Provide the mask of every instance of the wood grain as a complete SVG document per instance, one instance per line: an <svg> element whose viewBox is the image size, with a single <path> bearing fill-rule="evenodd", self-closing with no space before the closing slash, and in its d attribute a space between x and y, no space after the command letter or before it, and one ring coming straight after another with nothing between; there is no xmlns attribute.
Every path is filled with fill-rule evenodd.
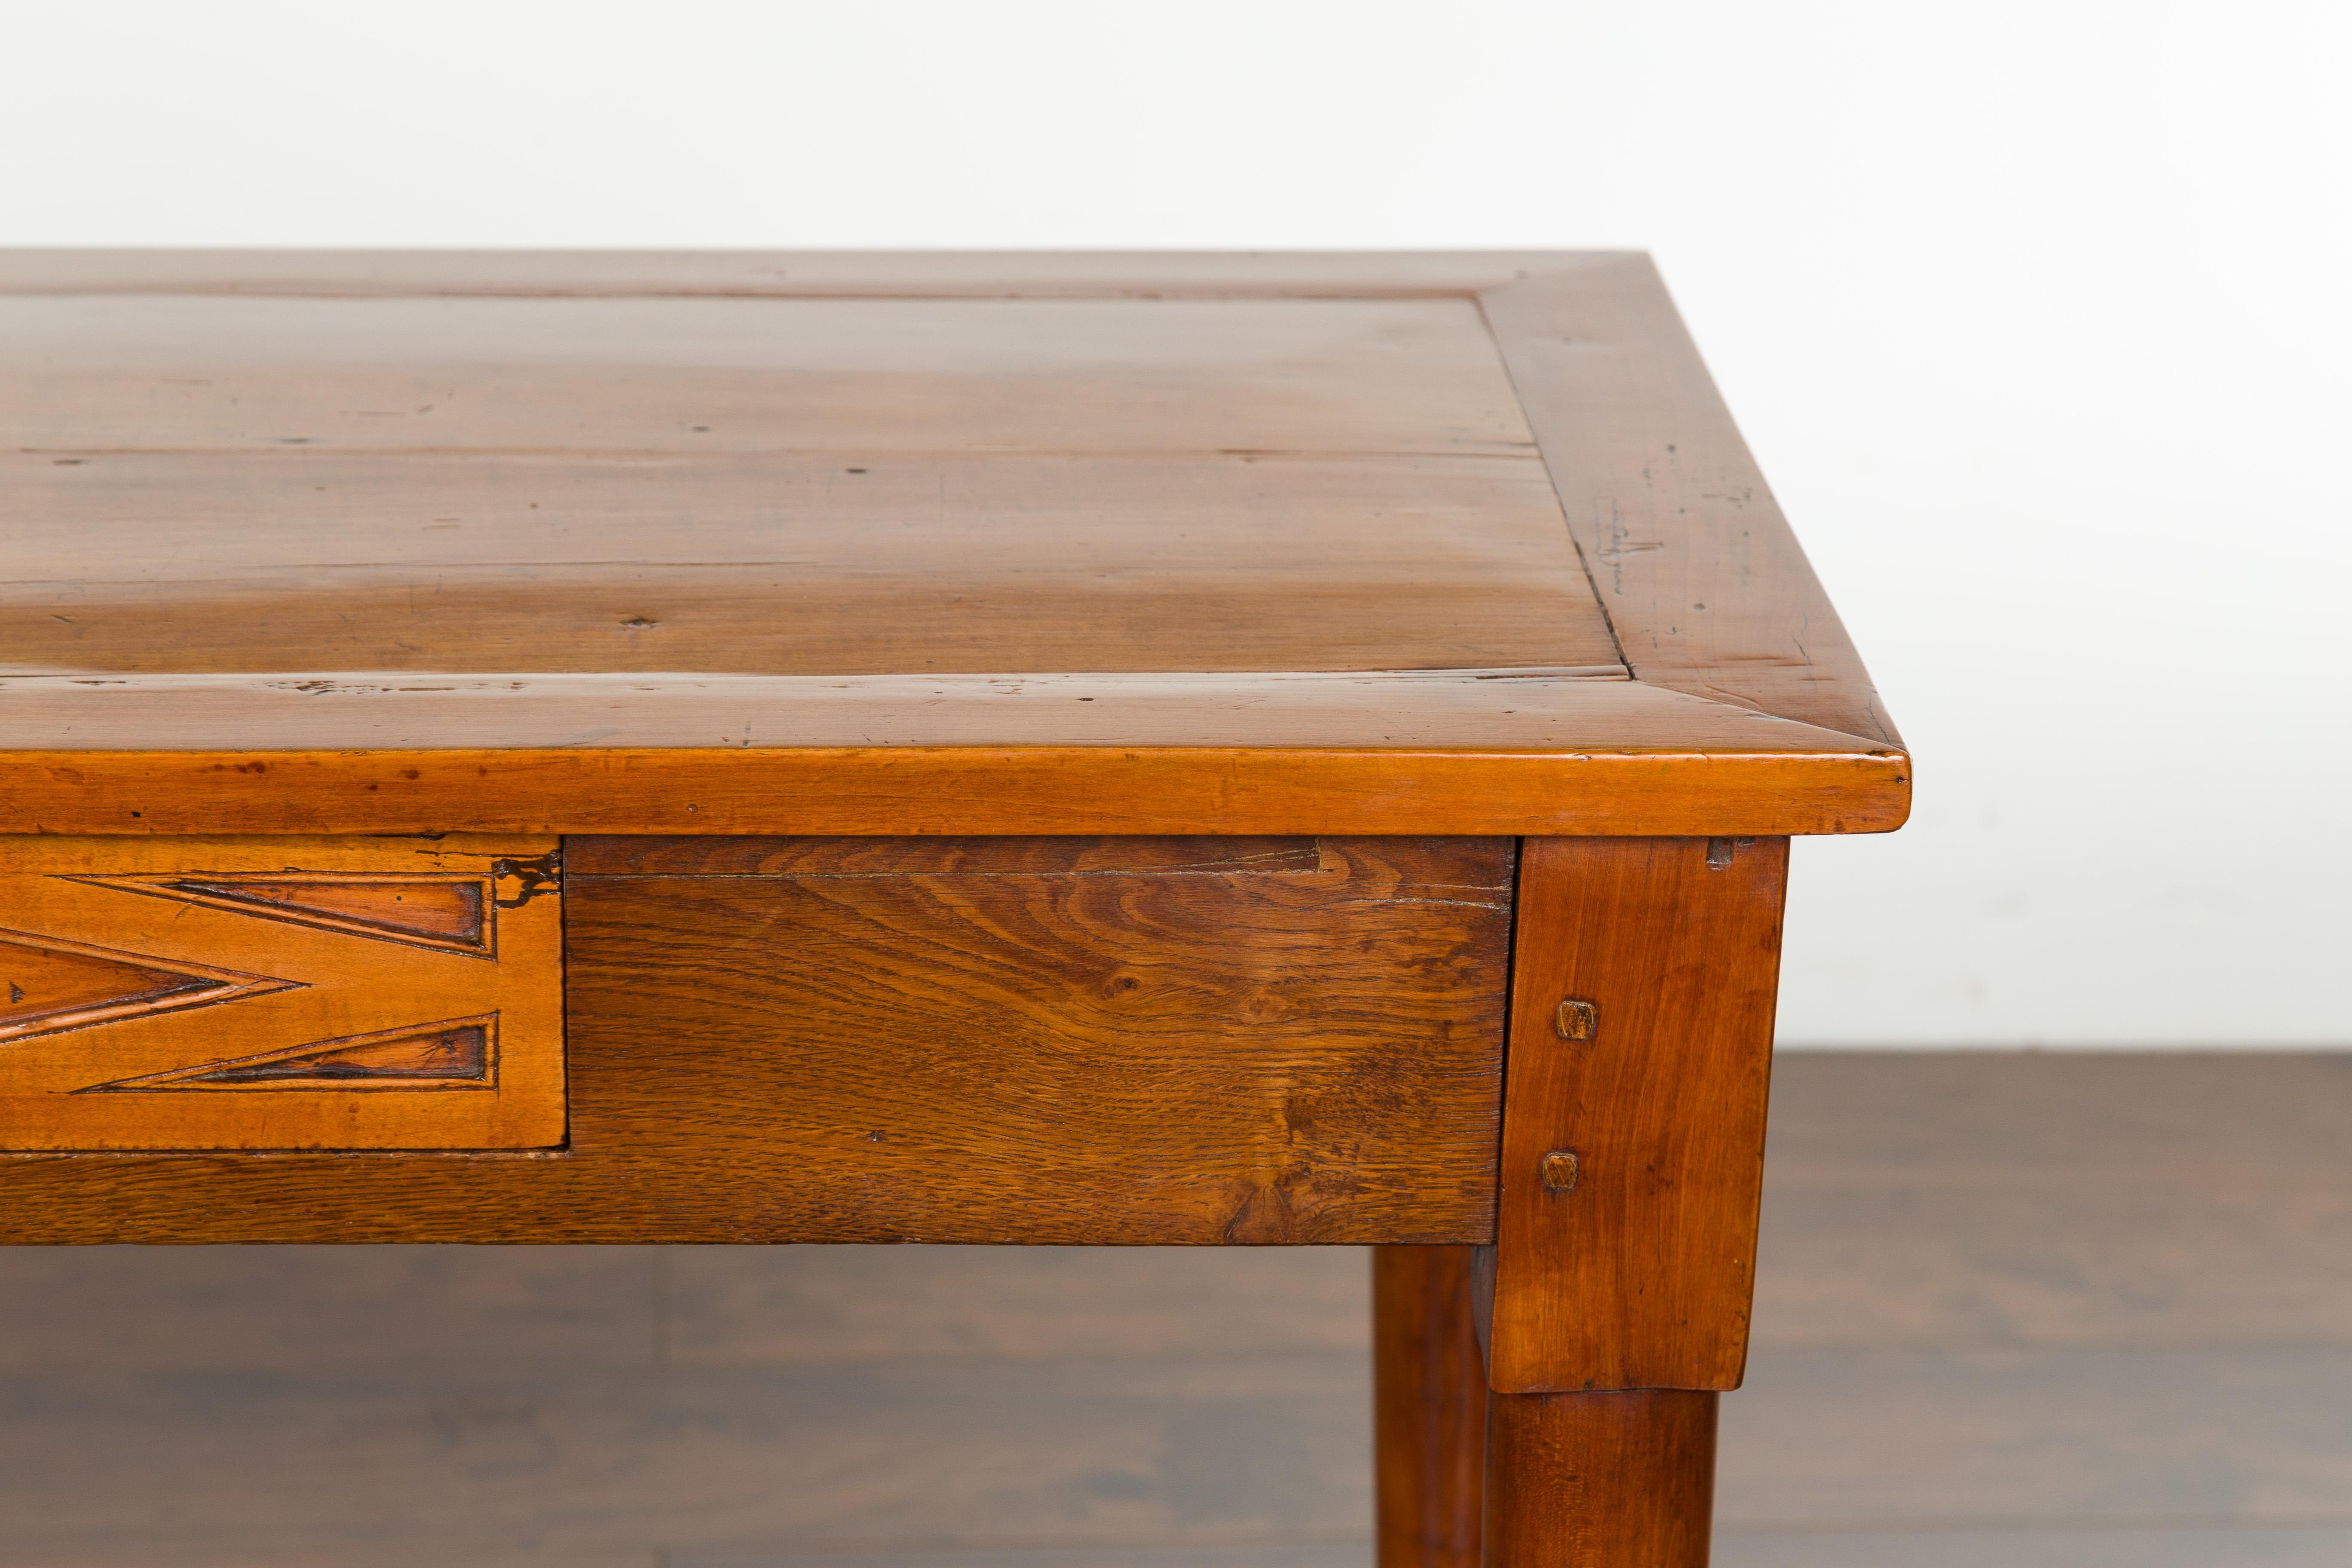
<svg viewBox="0 0 2352 1568"><path fill-rule="evenodd" d="M554 840L456 836L429 840L34 837L0 837L0 972L10 1010L0 1014L0 1150L504 1149L554 1147L564 1138L561 894L515 866L551 856Z"/></svg>
<svg viewBox="0 0 2352 1568"><path fill-rule="evenodd" d="M65 945L0 938L0 980L7 997L0 1011L0 1040L13 1040L194 1005L215 1003L284 984L205 966L165 967L161 962L79 943Z"/></svg>
<svg viewBox="0 0 2352 1568"><path fill-rule="evenodd" d="M664 1365L712 1368L803 1365L939 1366L982 1362L1157 1361L1335 1355L1369 1375L1371 1338L1367 1258L1362 1249L1345 1247L680 1247L660 1251L665 1327L654 1337ZM0 1330L41 1319L37 1308L8 1313L6 1253L0 1253ZM0 1338L0 1366L32 1363L39 1350Z"/></svg>
<svg viewBox="0 0 2352 1568"><path fill-rule="evenodd" d="M1538 459L1377 456L849 454L845 456L370 453L300 448L272 454L131 453L0 457L0 487L18 517L0 601L0 668L102 671L694 672L810 675L1027 671L1361 670L1588 666L1623 670Z"/></svg>
<svg viewBox="0 0 2352 1568"><path fill-rule="evenodd" d="M1640 1391L1606 1393L1496 1394L1489 1404L1485 1528L1486 1562L1496 1568L1706 1568L1710 1550L1718 1395L1709 1392Z"/></svg>
<svg viewBox="0 0 2352 1568"><path fill-rule="evenodd" d="M0 474L25 536L0 591L0 831L250 831L1745 834L1885 830L1908 813L1909 765L1889 729L1853 718L1862 676L1644 260L1622 256L352 256L30 253L0 257L0 413L20 435ZM406 790L418 753L580 749L583 761L465 762L462 791ZM250 753L232 795L125 754L163 750ZM887 798L912 768L927 821L876 821L824 803ZM769 752L730 791L697 751ZM1251 753L1106 761L1083 749ZM871 752L908 746L960 752L912 763ZM1630 681L1620 633L1641 644Z"/></svg>
<svg viewBox="0 0 2352 1568"><path fill-rule="evenodd" d="M1754 1332L1756 1347L2001 1352L2081 1347L2146 1351L2296 1345L2352 1350L2352 1163L2344 1159L2345 1131L2352 1122L2352 1052L1785 1052L1777 1059Z"/></svg>
<svg viewBox="0 0 2352 1568"><path fill-rule="evenodd" d="M241 1564L484 1563L524 1539L534 1568L619 1546L707 1568L898 1563L911 1508L945 1563L1115 1568L1258 1562L1234 1542L1325 1542L1336 1566L1372 1556L1368 1260L1348 1248L509 1247L0 1247L1 1511L17 1555L110 1568L214 1557ZM1715 1561L1724 1568L2336 1568L2352 1559L2352 1531L2327 1526L2352 1490L2352 1166L2341 1157L2352 1062L2344 1053L1783 1052L1776 1067L1756 1346L1747 1388L1723 1401ZM437 1500L421 1536L395 1504ZM1037 1546L1066 1527L1086 1544Z"/></svg>
<svg viewBox="0 0 2352 1568"><path fill-rule="evenodd" d="M1737 1388L1744 1367L1752 1291L1787 852L1786 840L1528 840L1521 868L1490 1366L1491 1384L1499 1391ZM1594 1003L1593 1037L1566 1041L1555 1025L1564 997ZM1574 1156L1573 1184L1546 1182L1552 1156Z"/></svg>
<svg viewBox="0 0 2352 1568"><path fill-rule="evenodd" d="M1288 1354L1156 1362L604 1371L540 1366L498 1373L414 1366L388 1373L155 1380L175 1391L159 1401L154 1384L51 1375L16 1381L0 1415L0 1516L10 1520L10 1555L35 1565L237 1568L413 1568L426 1562L485 1568L616 1568L615 1548L710 1568L770 1568L770 1551L802 1568L861 1568L904 1543L1003 1545L989 1568L1128 1568L1105 1544L1138 1539L1197 1550L1201 1557L1148 1558L1134 1568L1295 1568L1281 1559L1221 1561L1218 1546L1345 1542L1362 1564L1369 1498L1369 1414L1360 1354Z"/></svg>
<svg viewBox="0 0 2352 1568"><path fill-rule="evenodd" d="M1895 749L1902 744L1856 652L1730 417L1648 257L1622 254L1504 285L1480 296L1596 588L1636 679L1764 710Z"/></svg>
<svg viewBox="0 0 2352 1568"><path fill-rule="evenodd" d="M1475 304L1467 299L1098 299L350 298L121 294L0 298L0 416L16 449L69 456L120 451L277 451L310 447L383 452L1255 453L1263 452L1529 454L1533 439Z"/></svg>
<svg viewBox="0 0 2352 1568"><path fill-rule="evenodd" d="M1480 1559L1487 1394L1485 1363L1472 1319L1471 1247L1381 1247L1373 1250L1374 1431L1378 1568L1477 1568Z"/></svg>
<svg viewBox="0 0 2352 1568"><path fill-rule="evenodd" d="M811 837L735 837L580 836L565 842L565 865L570 874L603 878L729 877L863 878L1036 876L1238 875L1321 873L1326 865L1320 843L1313 837L1007 837L887 838Z"/></svg>
<svg viewBox="0 0 2352 1568"><path fill-rule="evenodd" d="M1754 750L1282 750L1276 706L1213 710L1218 722L1265 733L1266 744L1222 746L943 744L859 747L614 747L597 744L594 705L583 703L586 739L573 747L299 751L137 750L1 752L0 832L434 834L457 823L521 833L924 835L1666 834L1690 832L1762 835L1888 830L1908 816L1908 758L1803 749L1809 731L1717 708ZM202 714L203 703L155 694L152 733ZM1044 694L973 706L974 723L1045 710ZM498 734L501 707L489 701L469 716L487 742ZM952 725L960 716L947 704L913 711L918 721ZM288 692L283 721L296 729L304 696ZM373 722L363 708L349 714L354 726ZM677 706L646 711L678 721Z"/></svg>
<svg viewBox="0 0 2352 1568"><path fill-rule="evenodd" d="M495 955L494 878L487 874L372 874L305 871L245 875L166 872L139 876L84 877L80 880L125 891L446 951Z"/></svg>
<svg viewBox="0 0 2352 1568"><path fill-rule="evenodd" d="M467 1089L490 1087L496 1082L498 1020L493 1015L419 1028L413 1026L341 1039L311 1043L292 1049L121 1080L83 1091L112 1093L193 1089L237 1089L264 1084L301 1089L413 1087Z"/></svg>
<svg viewBox="0 0 2352 1568"><path fill-rule="evenodd" d="M974 872L981 850L946 875L569 875L565 898L571 1125L565 1153L503 1157L20 1157L0 1160L0 1236L8 1240L957 1241L1252 1243L1480 1240L1491 1230L1513 849L1508 841L1326 840L1311 867L1211 871L1104 846L1087 870Z"/></svg>

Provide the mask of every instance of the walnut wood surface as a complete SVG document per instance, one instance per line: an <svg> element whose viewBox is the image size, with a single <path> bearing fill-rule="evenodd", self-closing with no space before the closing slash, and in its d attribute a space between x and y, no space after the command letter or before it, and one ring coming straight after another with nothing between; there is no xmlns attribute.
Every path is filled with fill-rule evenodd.
<svg viewBox="0 0 2352 1568"><path fill-rule="evenodd" d="M1709 1561L1719 1394L1711 1392L1640 1391L1613 1393L1496 1394L1490 1400L1484 1529L1486 1563L1496 1568L1705 1568Z"/></svg>
<svg viewBox="0 0 2352 1568"><path fill-rule="evenodd" d="M1748 1345L1787 854L1785 839L1532 840L1523 847L1514 973L1509 1078L1501 1160L1490 1377L1497 1391L1738 1387ZM1564 1040L1556 1022L1565 997L1594 1004L1591 1038Z"/></svg>
<svg viewBox="0 0 2352 1568"><path fill-rule="evenodd" d="M1354 670L1622 666L1538 458L1511 457L934 454L394 454L331 449L315 452L22 454L0 458L0 489L12 499L13 582L0 591L0 668L132 672L429 671L801 674Z"/></svg>
<svg viewBox="0 0 2352 1568"><path fill-rule="evenodd" d="M0 1237L12 1242L155 1240L1326 1242L1483 1240L1492 1227L1514 845L1507 841L1380 839L1239 846L1242 865L1203 866L1199 846L911 846L918 874L868 875L874 847L762 846L761 861L805 872L747 873L742 854L710 846L708 874L619 868L687 864L695 846L584 844L565 891L571 1137L565 1152L506 1156L17 1156L0 1159Z"/></svg>
<svg viewBox="0 0 2352 1568"><path fill-rule="evenodd" d="M1490 289L1480 297L1555 481L1566 517L1636 679L1790 718L1895 749L1902 745L1858 657L1678 319L1662 281L1646 256L1604 256Z"/></svg>
<svg viewBox="0 0 2352 1568"><path fill-rule="evenodd" d="M5 758L0 827L32 834L61 823L100 824L114 833L433 833L459 819L501 832L759 835L787 824L805 833L884 837L900 834L1404 834L1484 836L1535 826L1549 834L1667 834L1692 829L1753 835L1875 831L1896 826L1908 805L1907 759L1821 751L1453 751L1433 747L1369 752L1280 750L1278 715L1234 703L1214 718L1266 732L1267 745L1041 747L937 744L899 748L609 748L591 743L542 749L262 752L191 751L26 752ZM1765 743L1810 733L1777 721L1721 711ZM157 694L152 734L198 703ZM478 716L487 737L499 731L494 703ZM583 703L583 735L595 738L599 714Z"/></svg>
<svg viewBox="0 0 2352 1568"><path fill-rule="evenodd" d="M85 838L32 836L0 841L0 1150L246 1149L504 1149L553 1147L564 1140L562 914L551 868L528 879L518 868L554 851L553 839Z"/></svg>
<svg viewBox="0 0 2352 1568"><path fill-rule="evenodd" d="M846 460L899 453L1307 453L1528 454L1533 441L1474 300L1455 299L954 300L390 297L368 300L121 294L0 299L0 411L20 450L69 456L130 451L289 452L301 468L302 450L461 453L829 453Z"/></svg>
<svg viewBox="0 0 2352 1568"><path fill-rule="evenodd" d="M1471 1312L1471 1247L1383 1247L1373 1251L1374 1432L1378 1568L1478 1568L1487 1397L1486 1369Z"/></svg>
<svg viewBox="0 0 2352 1568"><path fill-rule="evenodd" d="M125 880L117 886L152 888L157 893L219 908L291 919L390 940L433 945L457 952L491 952L495 935L494 901L488 879L447 879L399 873L359 875L310 871L268 873L166 873Z"/></svg>
<svg viewBox="0 0 2352 1568"><path fill-rule="evenodd" d="M183 831L530 831L1772 833L1883 830L1908 810L1908 763L1888 731L1853 720L1858 670L1784 529L1748 526L1769 506L1645 262L1622 257L118 256L58 252L0 256L0 415L19 436L0 479L24 534L0 593L1 831L157 831L145 795ZM859 800L911 767L938 825L797 815L814 795ZM154 750L239 753L255 768L229 796L143 772ZM670 803L707 792L717 746L743 752L732 803L685 823ZM1589 498L1635 494L1643 534L1594 543ZM439 752L468 752L458 795L390 784ZM1683 628L1670 594L1697 585L1721 634ZM1654 480L1661 441L1697 479ZM1327 793L1360 802L1353 816L1318 820ZM1559 362L1563 335L1603 351Z"/></svg>
<svg viewBox="0 0 2352 1568"><path fill-rule="evenodd" d="M580 836L565 842L565 867L571 875L603 878L715 877L868 878L1042 876L1227 875L1273 872L1323 874L1326 865L1322 845L1315 837L971 837L919 839L793 837L712 837L636 836Z"/></svg>

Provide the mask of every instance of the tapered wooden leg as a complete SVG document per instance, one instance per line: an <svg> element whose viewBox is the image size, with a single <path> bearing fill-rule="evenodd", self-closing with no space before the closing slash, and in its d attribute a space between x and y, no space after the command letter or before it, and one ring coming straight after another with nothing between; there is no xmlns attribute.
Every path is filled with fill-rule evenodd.
<svg viewBox="0 0 2352 1568"><path fill-rule="evenodd" d="M1391 1246L1373 1249L1378 1568L1476 1568L1480 1555L1480 1524L1486 1423L1486 1376L1474 1326L1471 1288L1472 1247Z"/></svg>
<svg viewBox="0 0 2352 1568"><path fill-rule="evenodd" d="M1783 838L1529 838L1522 844L1490 1319L1486 1320L1491 1388L1483 1537L1486 1563L1498 1568L1702 1568L1708 1559L1718 1392L1739 1387L1748 1349L1787 853Z"/></svg>
<svg viewBox="0 0 2352 1568"><path fill-rule="evenodd" d="M1494 1394L1489 1405L1484 1517L1485 1563L1492 1568L1706 1568L1709 1555L1718 1394L1651 1390L1585 1394Z"/></svg>

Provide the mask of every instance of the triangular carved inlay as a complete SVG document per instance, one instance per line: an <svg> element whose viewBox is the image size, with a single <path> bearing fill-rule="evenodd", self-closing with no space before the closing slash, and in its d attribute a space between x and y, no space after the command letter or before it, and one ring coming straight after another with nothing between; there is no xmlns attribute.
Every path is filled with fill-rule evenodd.
<svg viewBox="0 0 2352 1568"><path fill-rule="evenodd" d="M207 1005L295 987L299 983L13 931L0 933L0 1042L92 1026L198 1005Z"/></svg>
<svg viewBox="0 0 2352 1568"><path fill-rule="evenodd" d="M271 874L190 872L156 876L76 876L72 880L371 938L484 956L494 954L494 918L490 884L481 878L292 872Z"/></svg>
<svg viewBox="0 0 2352 1568"><path fill-rule="evenodd" d="M496 1015L488 1015L308 1044L251 1057L212 1062L91 1087L78 1093L249 1089L476 1089L496 1087Z"/></svg>

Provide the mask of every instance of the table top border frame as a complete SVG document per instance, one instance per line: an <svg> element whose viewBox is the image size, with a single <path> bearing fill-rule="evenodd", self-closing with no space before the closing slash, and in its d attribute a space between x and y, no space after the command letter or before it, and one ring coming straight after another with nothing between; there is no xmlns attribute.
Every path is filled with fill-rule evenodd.
<svg viewBox="0 0 2352 1568"><path fill-rule="evenodd" d="M1695 698L1693 735L1613 727L1605 689L1587 700L1597 729L1572 750L1145 745L703 748L203 752L55 749L0 751L10 782L0 832L172 832L185 800L230 804L203 783L225 769L244 784L217 832L420 832L424 823L498 831L874 832L862 792L918 774L958 792L930 832L1823 833L1890 830L1908 817L1911 760L1644 252L1201 253L94 251L0 250L0 295L175 294L324 297L1145 298L1467 298L1479 307L1523 405L1588 575L1633 680L1613 684L1630 717L1644 686ZM383 784L429 758L436 776L464 771L515 786L570 776L570 796L531 815L470 805L458 821L394 806ZM633 829L584 793L630 773L678 784L765 763L763 784L731 791L744 805L682 826L656 801ZM1075 811L1055 780L1098 790L1140 767L1170 787L1148 806ZM1804 749L1727 752L1710 731L1730 716L1802 728ZM1341 779L1357 781L1350 800L1328 795ZM146 795L172 777L182 795Z"/></svg>

